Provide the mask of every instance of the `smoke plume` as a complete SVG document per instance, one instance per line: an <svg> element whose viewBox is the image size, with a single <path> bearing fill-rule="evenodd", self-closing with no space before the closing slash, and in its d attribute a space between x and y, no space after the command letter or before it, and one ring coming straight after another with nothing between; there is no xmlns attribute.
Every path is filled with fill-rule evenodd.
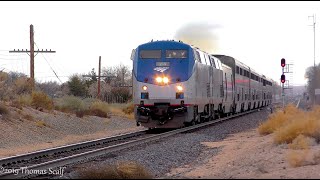
<svg viewBox="0 0 320 180"><path fill-rule="evenodd" d="M174 38L177 40L181 40L185 43L196 46L196 47L209 53L216 53L218 50L218 38L212 31L220 26L211 24L203 23L191 23L184 26L177 30L177 31Z"/></svg>

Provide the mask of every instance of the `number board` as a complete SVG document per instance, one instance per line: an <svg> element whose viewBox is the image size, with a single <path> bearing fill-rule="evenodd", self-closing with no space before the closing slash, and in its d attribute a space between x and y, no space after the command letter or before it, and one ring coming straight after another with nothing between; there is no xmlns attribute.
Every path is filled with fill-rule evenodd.
<svg viewBox="0 0 320 180"><path fill-rule="evenodd" d="M159 67L166 67L170 66L170 62L156 62L156 66Z"/></svg>

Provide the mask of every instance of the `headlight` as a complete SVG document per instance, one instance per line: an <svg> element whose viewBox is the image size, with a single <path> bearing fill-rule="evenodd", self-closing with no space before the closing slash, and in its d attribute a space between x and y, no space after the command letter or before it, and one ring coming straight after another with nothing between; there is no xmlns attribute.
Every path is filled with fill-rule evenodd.
<svg viewBox="0 0 320 180"><path fill-rule="evenodd" d="M157 83L161 83L162 82L162 78L161 77L157 77L156 79Z"/></svg>
<svg viewBox="0 0 320 180"><path fill-rule="evenodd" d="M178 92L179 91L183 91L183 87L179 85L177 87Z"/></svg>
<svg viewBox="0 0 320 180"><path fill-rule="evenodd" d="M163 80L164 83L168 83L169 81L170 80L166 77L164 77Z"/></svg>
<svg viewBox="0 0 320 180"><path fill-rule="evenodd" d="M143 86L142 89L145 91L148 89L147 86Z"/></svg>

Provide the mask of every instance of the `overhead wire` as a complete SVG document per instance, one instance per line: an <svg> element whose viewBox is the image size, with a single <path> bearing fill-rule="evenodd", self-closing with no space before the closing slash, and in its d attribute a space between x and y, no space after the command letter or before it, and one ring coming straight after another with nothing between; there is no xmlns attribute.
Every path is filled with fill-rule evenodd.
<svg viewBox="0 0 320 180"><path fill-rule="evenodd" d="M62 82L55 71L54 71L52 67L44 55L41 53L41 54L46 61L53 72L60 82L62 83ZM35 41L34 44L38 47L36 48L40 49Z"/></svg>

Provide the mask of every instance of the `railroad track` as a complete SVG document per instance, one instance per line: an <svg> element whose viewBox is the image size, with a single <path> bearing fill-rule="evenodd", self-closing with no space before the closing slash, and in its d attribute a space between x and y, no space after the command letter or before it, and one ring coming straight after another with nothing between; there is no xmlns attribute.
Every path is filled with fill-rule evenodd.
<svg viewBox="0 0 320 180"><path fill-rule="evenodd" d="M118 151L142 144L157 140L177 134L203 128L226 120L238 117L258 111L260 109L256 109L247 112L213 120L192 126L173 130L157 134L151 134L149 130L145 130L132 133L85 142L39 151L22 155L0 159L0 179L10 179L39 176L39 171L43 174L47 173L51 170L67 166L74 163L86 161ZM30 171L31 173L25 173ZM32 173L33 172L38 172L38 173Z"/></svg>

